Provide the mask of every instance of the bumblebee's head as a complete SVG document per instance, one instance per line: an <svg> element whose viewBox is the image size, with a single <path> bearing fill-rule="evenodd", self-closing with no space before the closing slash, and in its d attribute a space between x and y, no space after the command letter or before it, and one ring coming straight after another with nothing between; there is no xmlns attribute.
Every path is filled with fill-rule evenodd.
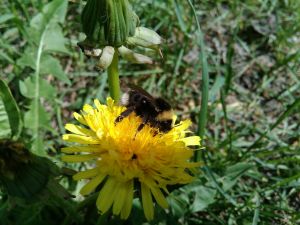
<svg viewBox="0 0 300 225"><path fill-rule="evenodd" d="M161 98L156 98L155 100L155 104L157 109L159 112L164 111L168 111L172 110L172 108L170 104L163 99Z"/></svg>

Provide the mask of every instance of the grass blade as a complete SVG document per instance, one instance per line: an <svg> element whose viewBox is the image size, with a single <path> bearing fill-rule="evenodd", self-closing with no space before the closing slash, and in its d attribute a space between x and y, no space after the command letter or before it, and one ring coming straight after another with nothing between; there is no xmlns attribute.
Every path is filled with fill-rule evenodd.
<svg viewBox="0 0 300 225"><path fill-rule="evenodd" d="M199 118L198 129L198 133L201 138L202 142L204 137L206 124L207 122L208 103L209 93L209 76L207 58L205 50L204 38L203 35L197 15L195 8L191 0L187 0L193 12L197 25L198 31L197 31L199 46L201 50L200 53L200 59L202 67L202 84L201 89L202 93L201 102L201 108L198 116ZM201 152L197 151L195 156L195 160L198 161L200 160L200 153Z"/></svg>
<svg viewBox="0 0 300 225"><path fill-rule="evenodd" d="M259 215L260 207L259 209L260 205L260 198L258 193L255 193L255 197L256 201L255 209L253 218L252 225L257 225L259 221Z"/></svg>

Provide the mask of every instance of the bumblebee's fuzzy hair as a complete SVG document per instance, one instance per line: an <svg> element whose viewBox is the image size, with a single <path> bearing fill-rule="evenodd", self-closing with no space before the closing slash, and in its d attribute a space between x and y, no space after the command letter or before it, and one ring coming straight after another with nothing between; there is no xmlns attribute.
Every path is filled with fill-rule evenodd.
<svg viewBox="0 0 300 225"><path fill-rule="evenodd" d="M126 106L127 104L128 106L130 96L129 93L124 93L121 98L121 101L120 101L122 105Z"/></svg>
<svg viewBox="0 0 300 225"><path fill-rule="evenodd" d="M172 120L173 118L173 111L171 110L167 110L169 111L163 111L157 115L156 119L157 121L161 121Z"/></svg>

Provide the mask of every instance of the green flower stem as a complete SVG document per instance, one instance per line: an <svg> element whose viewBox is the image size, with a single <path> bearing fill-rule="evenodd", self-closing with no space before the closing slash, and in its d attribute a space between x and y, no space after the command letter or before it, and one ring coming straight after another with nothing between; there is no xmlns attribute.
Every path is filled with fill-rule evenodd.
<svg viewBox="0 0 300 225"><path fill-rule="evenodd" d="M110 96L113 98L116 103L118 103L120 99L120 83L119 79L118 62L119 61L118 59L119 57L117 49L115 49L115 54L114 52L113 60L111 64L108 68L108 79Z"/></svg>

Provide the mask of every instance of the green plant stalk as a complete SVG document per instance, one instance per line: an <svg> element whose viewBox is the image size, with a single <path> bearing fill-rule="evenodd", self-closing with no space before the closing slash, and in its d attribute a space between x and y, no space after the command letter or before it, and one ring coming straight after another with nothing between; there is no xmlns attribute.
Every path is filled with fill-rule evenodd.
<svg viewBox="0 0 300 225"><path fill-rule="evenodd" d="M201 138L201 144L202 144L204 137L206 124L207 124L208 99L209 97L209 81L208 66L203 35L198 18L196 12L196 11L191 1L192 0L188 0L188 2L192 10L197 24L198 32L197 31L198 35L199 44L201 51L200 55L200 59L202 67L202 84L201 88L202 94L201 103L201 107L199 115L198 130L198 134ZM200 161L200 151L197 151L195 157L195 161Z"/></svg>
<svg viewBox="0 0 300 225"><path fill-rule="evenodd" d="M110 96L113 98L116 103L118 103L120 99L120 83L119 79L118 62L119 61L118 59L119 57L117 49L115 49L115 54L114 52L113 60L111 64L108 68L108 79Z"/></svg>
<svg viewBox="0 0 300 225"><path fill-rule="evenodd" d="M39 128L40 117L39 113L40 93L39 78L40 74L40 65L43 48L43 45L45 36L45 32L43 32L41 37L40 40L37 52L36 63L35 68L36 66L35 75L35 97L34 95L35 110L34 115L35 113L34 124L34 133L33 138L38 141L34 141L35 148L34 148L37 153L39 153L42 155L45 153L41 150L38 150L38 143L39 137L40 139ZM45 29L44 31L47 30L47 25Z"/></svg>

